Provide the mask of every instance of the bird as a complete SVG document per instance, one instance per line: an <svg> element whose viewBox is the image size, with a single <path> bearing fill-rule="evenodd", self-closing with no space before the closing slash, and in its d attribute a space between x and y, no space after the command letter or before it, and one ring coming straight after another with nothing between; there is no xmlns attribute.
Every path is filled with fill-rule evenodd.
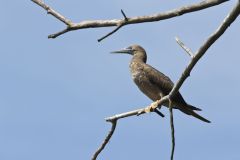
<svg viewBox="0 0 240 160"><path fill-rule="evenodd" d="M135 83L140 90L141 91L154 102L160 99L169 94L172 89L174 85L174 84L169 77L164 74L146 63L147 61L147 55L145 49L139 45L135 44L123 49L110 52L113 53L124 54L128 54L132 55L132 58L129 66L132 78ZM201 111L201 109L193 106L187 103L184 99L180 92L178 91L171 99L173 108L178 109L184 113L188 115L192 116L203 121L204 122L210 123L210 121L196 113L195 111ZM154 111L163 117L165 117L164 116L158 109ZM164 103L163 105L167 107L169 107L169 103Z"/></svg>

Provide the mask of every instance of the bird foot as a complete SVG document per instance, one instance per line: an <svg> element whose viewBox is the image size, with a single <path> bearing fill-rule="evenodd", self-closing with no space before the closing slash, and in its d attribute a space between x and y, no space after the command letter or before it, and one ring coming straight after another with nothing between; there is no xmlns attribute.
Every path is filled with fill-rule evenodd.
<svg viewBox="0 0 240 160"><path fill-rule="evenodd" d="M149 106L144 109L145 112L148 113L153 111L157 108L159 104L159 100L156 101L150 104L150 106Z"/></svg>
<svg viewBox="0 0 240 160"><path fill-rule="evenodd" d="M152 109L151 105L147 107L144 109L145 112L148 113L152 111Z"/></svg>
<svg viewBox="0 0 240 160"><path fill-rule="evenodd" d="M146 113L153 112L153 111L162 117L166 116L165 115L161 113L158 109L158 107L160 100L158 100L152 103L147 107L139 111L137 115L139 116L140 115Z"/></svg>
<svg viewBox="0 0 240 160"><path fill-rule="evenodd" d="M139 116L140 115L145 113L149 113L155 110L155 109L152 108L152 104L149 106L148 106L145 108L139 111L137 115Z"/></svg>

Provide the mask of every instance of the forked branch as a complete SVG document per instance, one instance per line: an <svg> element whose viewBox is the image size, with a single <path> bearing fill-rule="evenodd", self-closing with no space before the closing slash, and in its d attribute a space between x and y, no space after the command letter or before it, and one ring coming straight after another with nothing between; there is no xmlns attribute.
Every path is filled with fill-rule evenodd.
<svg viewBox="0 0 240 160"><path fill-rule="evenodd" d="M112 125L111 130L109 132L101 145L94 154L92 158L92 160L96 160L97 158L97 157L105 147L111 138L116 128L117 122L117 120L113 120L111 121L110 121Z"/></svg>
<svg viewBox="0 0 240 160"><path fill-rule="evenodd" d="M67 25L67 27L63 30L53 34L49 35L48 38L55 38L67 32L74 30L90 28L109 27L117 26L116 27L118 28L116 28L105 36L101 37L103 38L98 39L99 42L110 35L114 33L122 27L126 25L133 24L149 22L153 22L167 19L179 16L188 13L197 11L211 7L222 3L227 1L229 0L205 0L201 2L198 3L185 6L179 8L164 12L151 15L141 16L131 17L127 17L123 11L121 11L124 17L123 19L100 20L96 20L84 21L78 23L74 23L69 20L46 4L41 0L30 0L32 1L43 8L44 9L50 14Z"/></svg>

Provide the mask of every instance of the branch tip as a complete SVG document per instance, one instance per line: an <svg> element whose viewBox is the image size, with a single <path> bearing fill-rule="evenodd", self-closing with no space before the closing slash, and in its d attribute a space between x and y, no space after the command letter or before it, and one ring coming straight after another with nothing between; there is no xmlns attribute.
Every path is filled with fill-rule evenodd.
<svg viewBox="0 0 240 160"><path fill-rule="evenodd" d="M118 26L112 31L107 34L101 38L96 41L100 42L114 33L120 29L123 25L124 24L121 24Z"/></svg>
<svg viewBox="0 0 240 160"><path fill-rule="evenodd" d="M126 15L122 9L121 8L121 12L126 22L127 20L128 22L128 19Z"/></svg>
<svg viewBox="0 0 240 160"><path fill-rule="evenodd" d="M117 125L117 120L113 120L111 121L110 121L112 126L111 127L110 131L109 132L105 138L102 144L101 145L96 151L93 155L92 160L96 160L98 156L109 142L112 136L113 135Z"/></svg>

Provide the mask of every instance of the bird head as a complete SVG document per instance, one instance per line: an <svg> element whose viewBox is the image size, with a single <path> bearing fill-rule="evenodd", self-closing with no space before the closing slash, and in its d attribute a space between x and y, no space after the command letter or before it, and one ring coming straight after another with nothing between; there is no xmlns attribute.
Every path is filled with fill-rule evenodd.
<svg viewBox="0 0 240 160"><path fill-rule="evenodd" d="M110 53L114 53L127 54L133 55L133 56L138 53L145 53L144 47L143 49L140 45L132 45L128 47L117 51L113 51Z"/></svg>

